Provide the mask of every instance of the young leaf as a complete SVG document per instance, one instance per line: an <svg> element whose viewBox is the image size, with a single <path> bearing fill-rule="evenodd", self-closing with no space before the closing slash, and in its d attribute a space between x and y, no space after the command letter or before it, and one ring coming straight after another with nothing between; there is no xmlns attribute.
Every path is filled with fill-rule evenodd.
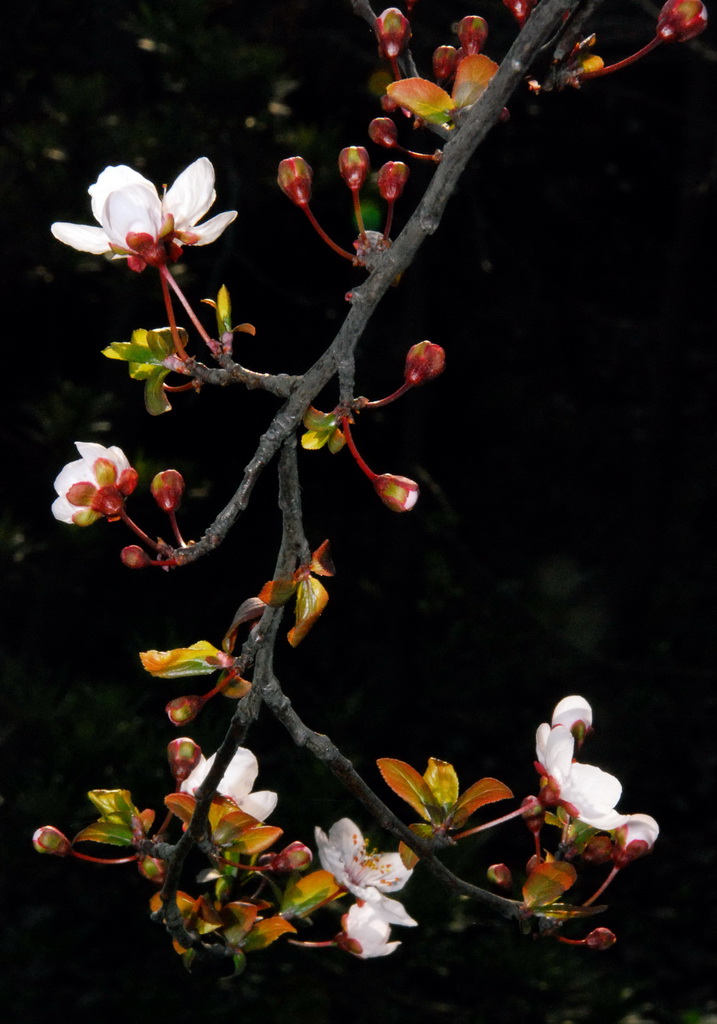
<svg viewBox="0 0 717 1024"><path fill-rule="evenodd" d="M289 643L293 646L297 646L310 630L325 608L329 598L328 593L320 581L312 577L300 580L298 585L295 615L295 626L289 631L288 636Z"/></svg>
<svg viewBox="0 0 717 1024"><path fill-rule="evenodd" d="M479 98L498 69L498 65L483 54L472 54L462 59L458 66L453 91L453 107L462 108L472 104Z"/></svg>
<svg viewBox="0 0 717 1024"><path fill-rule="evenodd" d="M563 861L542 862L531 872L522 888L525 907L531 910L544 907L552 903L572 886L577 876L577 872L573 865Z"/></svg>
<svg viewBox="0 0 717 1024"><path fill-rule="evenodd" d="M391 789L421 815L426 821L430 821L437 817L436 799L424 778L413 768L405 762L391 758L379 758L377 764L384 780Z"/></svg>
<svg viewBox="0 0 717 1024"><path fill-rule="evenodd" d="M171 371L160 366L152 369L145 379L144 401L147 412L154 417L167 412L172 408L163 385L166 378ZM137 375L130 373L133 377Z"/></svg>
<svg viewBox="0 0 717 1024"><path fill-rule="evenodd" d="M489 777L480 780L468 788L457 800L452 817L451 828L460 828L476 810L486 804L512 797L513 793L508 787L498 780Z"/></svg>
<svg viewBox="0 0 717 1024"><path fill-rule="evenodd" d="M195 798L187 793L172 793L165 797L164 802L168 809L180 819L183 823L188 824L192 817L196 803Z"/></svg>
<svg viewBox="0 0 717 1024"><path fill-rule="evenodd" d="M341 895L343 891L340 887L331 873L325 870L317 870L301 878L285 891L281 904L281 915L285 917L303 917L309 914L320 905L331 901Z"/></svg>
<svg viewBox="0 0 717 1024"><path fill-rule="evenodd" d="M455 102L447 92L430 81L419 78L408 78L390 84L387 88L387 92L390 98L400 106L405 108L428 123L441 124L450 121L451 113L456 106Z"/></svg>
<svg viewBox="0 0 717 1024"><path fill-rule="evenodd" d="M458 777L452 764L435 758L429 758L427 769L423 776L434 796L436 801L445 812L449 811L455 803L458 797L459 788Z"/></svg>
<svg viewBox="0 0 717 1024"><path fill-rule="evenodd" d="M226 658L220 651L207 641L200 641L187 648L181 648L168 651L152 651L140 652L140 658L146 671L156 677L170 679L183 676L210 674L216 671L219 663L215 660L218 656Z"/></svg>
<svg viewBox="0 0 717 1024"><path fill-rule="evenodd" d="M295 933L297 929L281 916L275 916L258 921L249 934L243 946L245 952L262 949L271 944L283 934L290 932Z"/></svg>
<svg viewBox="0 0 717 1024"><path fill-rule="evenodd" d="M329 552L329 541L325 540L312 554L310 566L312 573L322 576L335 576L335 568Z"/></svg>
<svg viewBox="0 0 717 1024"><path fill-rule="evenodd" d="M75 837L73 842L84 841L91 841L120 846L132 846L133 836L131 827L126 824L108 821L98 821L80 831Z"/></svg>
<svg viewBox="0 0 717 1024"><path fill-rule="evenodd" d="M294 579L289 578L285 578L266 582L257 598L264 603L273 607L280 607L286 604L296 592L298 585Z"/></svg>

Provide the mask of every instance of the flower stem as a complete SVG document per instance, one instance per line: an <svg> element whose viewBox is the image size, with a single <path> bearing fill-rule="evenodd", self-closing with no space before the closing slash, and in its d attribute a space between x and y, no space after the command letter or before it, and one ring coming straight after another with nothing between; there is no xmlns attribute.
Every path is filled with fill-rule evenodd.
<svg viewBox="0 0 717 1024"><path fill-rule="evenodd" d="M122 864L136 862L138 856L134 855L122 858L102 858L91 855L81 853L73 848L69 851L73 857L90 862L100 864Z"/></svg>
<svg viewBox="0 0 717 1024"><path fill-rule="evenodd" d="M186 362L188 358L187 354L178 331L170 294L167 285L166 276L171 277L165 265L162 265L159 270L161 287L167 313L170 330L175 347L176 353L181 360Z"/></svg>
<svg viewBox="0 0 717 1024"><path fill-rule="evenodd" d="M412 388L406 381L395 392L380 400L368 401L362 408L378 408L388 404L403 396L403 395Z"/></svg>
<svg viewBox="0 0 717 1024"><path fill-rule="evenodd" d="M589 906L601 895L616 876L620 869L620 868L615 865L603 883L589 899L584 902L583 906Z"/></svg>
<svg viewBox="0 0 717 1024"><path fill-rule="evenodd" d="M167 511L167 513L174 535L180 547L183 548L187 546L180 532L176 518L176 514L174 510Z"/></svg>
<svg viewBox="0 0 717 1024"><path fill-rule="evenodd" d="M307 204L300 207L303 209L310 222L321 238L336 252L343 257L353 261L353 255L340 247L331 239L321 227Z"/></svg>
<svg viewBox="0 0 717 1024"><path fill-rule="evenodd" d="M163 281L166 281L174 291L191 320L195 328L213 355L217 354L218 348L217 344L208 334L197 317L177 282L165 264L160 269Z"/></svg>
<svg viewBox="0 0 717 1024"><path fill-rule="evenodd" d="M355 188L351 190L352 192L354 211L356 220L360 235L363 239L366 234L359 196L359 190Z"/></svg>
<svg viewBox="0 0 717 1024"><path fill-rule="evenodd" d="M147 545L151 547L157 552L161 552L162 548L160 544L153 540L129 517L124 508L121 508L117 514L126 525Z"/></svg>
<svg viewBox="0 0 717 1024"><path fill-rule="evenodd" d="M610 74L630 65L650 52L658 46L663 40L660 36L655 36L651 41L638 51L632 55L614 64L580 75L580 81L604 76Z"/></svg>
<svg viewBox="0 0 717 1024"><path fill-rule="evenodd" d="M378 475L372 471L360 454L357 449L354 442L351 431L348 417L342 416L342 431L346 439L347 445L356 462L368 478L373 481L377 480Z"/></svg>
<svg viewBox="0 0 717 1024"><path fill-rule="evenodd" d="M472 835L487 829L515 818L525 813L526 808L522 806L512 812L476 827L466 830L451 837L456 840Z"/></svg>

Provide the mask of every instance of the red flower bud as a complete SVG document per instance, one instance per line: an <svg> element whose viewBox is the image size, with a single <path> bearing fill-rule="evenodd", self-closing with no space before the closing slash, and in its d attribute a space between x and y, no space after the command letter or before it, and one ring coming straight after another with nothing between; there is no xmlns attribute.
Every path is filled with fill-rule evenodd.
<svg viewBox="0 0 717 1024"><path fill-rule="evenodd" d="M175 780L179 782L183 782L199 762L202 754L201 749L191 738L182 737L171 741L168 745L167 752L170 769Z"/></svg>
<svg viewBox="0 0 717 1024"><path fill-rule="evenodd" d="M374 25L379 44L379 53L390 60L395 60L405 49L411 37L410 23L400 10L396 8L389 8L376 18Z"/></svg>
<svg viewBox="0 0 717 1024"><path fill-rule="evenodd" d="M395 147L398 133L395 123L389 118L375 118L369 123L368 132L371 141L388 149Z"/></svg>
<svg viewBox="0 0 717 1024"><path fill-rule="evenodd" d="M602 864L607 862L612 859L613 853L613 843L610 837L606 835L596 835L590 839L582 853L582 859L586 862L592 864Z"/></svg>
<svg viewBox="0 0 717 1024"><path fill-rule="evenodd" d="M521 806L525 806L525 810L522 816L522 819L527 827L534 835L541 831L544 821L545 813L541 805L532 797L527 797L522 802Z"/></svg>
<svg viewBox="0 0 717 1024"><path fill-rule="evenodd" d="M139 477L137 472L134 468L130 467L122 471L117 484L119 491L126 497L133 493L137 485Z"/></svg>
<svg viewBox="0 0 717 1024"><path fill-rule="evenodd" d="M138 862L137 866L140 874L149 881L157 885L162 885L165 879L167 870L166 862L160 859L152 857L146 857Z"/></svg>
<svg viewBox="0 0 717 1024"><path fill-rule="evenodd" d="M130 569L141 569L151 565L151 558L142 548L137 545L131 545L122 549L120 556L123 564Z"/></svg>
<svg viewBox="0 0 717 1024"><path fill-rule="evenodd" d="M193 720L197 715L203 705L204 701L202 697L195 695L189 695L177 698L169 702L166 706L165 710L172 724L177 725L182 725Z"/></svg>
<svg viewBox="0 0 717 1024"><path fill-rule="evenodd" d="M407 355L404 372L404 378L407 384L414 387L420 385L437 377L443 372L445 365L445 353L442 347L426 340L411 347Z"/></svg>
<svg viewBox="0 0 717 1024"><path fill-rule="evenodd" d="M159 473L153 478L150 488L156 502L161 509L166 512L176 511L180 505L185 486L183 478L179 472L173 469L169 469Z"/></svg>
<svg viewBox="0 0 717 1024"><path fill-rule="evenodd" d="M290 199L296 205L300 207L307 206L311 198L311 188L313 175L310 165L302 158L297 156L285 159L280 162L278 170L277 181L281 189Z"/></svg>
<svg viewBox="0 0 717 1024"><path fill-rule="evenodd" d="M369 156L365 148L353 146L344 148L339 155L338 164L341 175L346 184L353 190L359 190L364 183L370 168Z"/></svg>
<svg viewBox="0 0 717 1024"><path fill-rule="evenodd" d="M35 831L32 838L33 846L38 853L49 854L62 857L67 856L71 850L71 844L65 835L56 828L52 826L43 826Z"/></svg>
<svg viewBox="0 0 717 1024"><path fill-rule="evenodd" d="M665 42L684 42L695 37L704 31L708 23L708 15L705 5L699 0L669 0L661 9L657 24L657 35Z"/></svg>
<svg viewBox="0 0 717 1024"><path fill-rule="evenodd" d="M273 871L280 873L290 873L297 870L303 870L312 863L313 855L310 849L299 841L294 841L277 854L267 855L261 859L262 866L268 866Z"/></svg>
<svg viewBox="0 0 717 1024"><path fill-rule="evenodd" d="M499 863L490 866L486 872L488 880L493 884L508 891L512 889L513 881L512 874L508 866L503 863Z"/></svg>
<svg viewBox="0 0 717 1024"><path fill-rule="evenodd" d="M485 19L479 16L465 16L459 23L456 30L465 56L480 53L488 35L488 27Z"/></svg>
<svg viewBox="0 0 717 1024"><path fill-rule="evenodd" d="M538 0L503 0L504 5L506 6L521 27L525 23L536 4Z"/></svg>
<svg viewBox="0 0 717 1024"><path fill-rule="evenodd" d="M457 64L457 51L455 47L448 45L444 45L438 47L434 52L432 60L434 76L439 82L450 78L455 72Z"/></svg>
<svg viewBox="0 0 717 1024"><path fill-rule="evenodd" d="M405 163L398 161L389 161L380 168L377 179L378 189L383 199L389 202L395 201L402 193L409 175L409 168Z"/></svg>
<svg viewBox="0 0 717 1024"><path fill-rule="evenodd" d="M592 931L585 937L585 945L592 949L603 950L607 949L616 942L616 937L612 931L604 927L600 927Z"/></svg>
<svg viewBox="0 0 717 1024"><path fill-rule="evenodd" d="M373 482L376 492L387 507L396 512L404 512L412 509L416 503L419 495L419 488L416 482L408 478L390 474L383 474L376 477Z"/></svg>
<svg viewBox="0 0 717 1024"><path fill-rule="evenodd" d="M380 99L380 105L383 110L388 113L391 113L399 109L399 105L386 94L383 94Z"/></svg>

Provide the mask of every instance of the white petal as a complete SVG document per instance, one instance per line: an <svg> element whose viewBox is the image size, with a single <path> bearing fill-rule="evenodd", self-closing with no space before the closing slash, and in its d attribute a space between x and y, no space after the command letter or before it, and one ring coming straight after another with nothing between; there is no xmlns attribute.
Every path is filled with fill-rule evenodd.
<svg viewBox="0 0 717 1024"><path fill-rule="evenodd" d="M118 245L125 247L127 234L131 232L146 233L154 238L158 236L162 222L162 214L160 201L156 193L138 185L131 185L111 192L106 201L101 214L101 223L111 241Z"/></svg>
<svg viewBox="0 0 717 1024"><path fill-rule="evenodd" d="M139 185L147 189L157 197L157 192L155 186L138 172L127 165L108 166L99 176L97 180L88 190L91 197L92 213L97 221L101 222L102 214L105 204L111 192L133 185Z"/></svg>
<svg viewBox="0 0 717 1024"><path fill-rule="evenodd" d="M51 509L55 518L62 522L73 524L73 515L78 511L77 507L70 504L65 495L60 495L53 503Z"/></svg>
<svg viewBox="0 0 717 1024"><path fill-rule="evenodd" d="M561 788L570 775L574 750L574 739L570 731L563 726L557 726L550 731L544 753L544 760L541 762L550 775L558 782Z"/></svg>
<svg viewBox="0 0 717 1024"><path fill-rule="evenodd" d="M344 929L349 938L355 939L361 946L361 953L357 954L360 958L364 959L387 955L393 952L401 942L387 942L390 933L390 927L387 922L376 914L372 907L367 904L356 904L350 908L344 919Z"/></svg>
<svg viewBox="0 0 717 1024"><path fill-rule="evenodd" d="M221 235L228 225L234 221L237 215L237 211L229 211L224 213L219 214L202 224L193 226L190 231L199 236L199 240L193 244L199 246L209 244L214 241Z"/></svg>
<svg viewBox="0 0 717 1024"><path fill-rule="evenodd" d="M257 759L253 753L247 749L240 747L236 752L225 772L219 784L218 791L224 795L229 796L238 803L251 792L252 787L259 771ZM210 759L213 763L214 754Z"/></svg>
<svg viewBox="0 0 717 1024"><path fill-rule="evenodd" d="M186 230L192 227L207 211L215 201L216 195L214 188L215 173L212 164L205 156L195 161L181 173L163 198L162 207L165 214L170 213L174 216L176 230Z"/></svg>
<svg viewBox="0 0 717 1024"><path fill-rule="evenodd" d="M335 848L346 868L351 864L355 857L362 857L365 847L363 834L351 819L343 818L334 824L329 831L329 842Z"/></svg>
<svg viewBox="0 0 717 1024"><path fill-rule="evenodd" d="M621 831L622 845L626 846L631 842L638 840L645 841L651 849L659 835L659 826L656 820L648 814L637 813L624 816L620 826Z"/></svg>
<svg viewBox="0 0 717 1024"><path fill-rule="evenodd" d="M582 697L578 695L571 695L561 700L555 707L552 718L552 726L562 725L569 729L577 722L582 721L590 728L592 721L592 710L590 704Z"/></svg>
<svg viewBox="0 0 717 1024"><path fill-rule="evenodd" d="M376 855L368 855L365 860L365 864L362 874L362 882L367 885L375 886L382 890L400 890L411 877L412 871L404 865L399 852Z"/></svg>
<svg viewBox="0 0 717 1024"><path fill-rule="evenodd" d="M92 474L91 469L86 460L80 459L66 465L60 472L55 480L54 485L55 489L60 497L65 496L71 487L78 483L95 483L94 475Z"/></svg>
<svg viewBox="0 0 717 1024"><path fill-rule="evenodd" d="M417 922L409 915L402 903L397 900L384 896L375 889L369 888L364 898L382 919L391 924L406 926L417 926Z"/></svg>
<svg viewBox="0 0 717 1024"><path fill-rule="evenodd" d="M193 795L205 778L210 766L210 762L205 758L203 754L200 754L199 761L187 778L181 784L180 791ZM213 754L210 761L213 761Z"/></svg>
<svg viewBox="0 0 717 1024"><path fill-rule="evenodd" d="M51 225L51 232L56 239L80 251L96 254L100 254L110 251L109 239L105 231L99 227L62 222L56 222Z"/></svg>
<svg viewBox="0 0 717 1024"><path fill-rule="evenodd" d="M278 798L277 793L270 791L258 791L249 794L241 799L236 801L239 807L248 814L260 821L265 821L275 808L277 803Z"/></svg>
<svg viewBox="0 0 717 1024"><path fill-rule="evenodd" d="M547 746L551 730L551 726L547 723L542 723L538 728L536 732L536 760L546 768L545 762L547 759Z"/></svg>

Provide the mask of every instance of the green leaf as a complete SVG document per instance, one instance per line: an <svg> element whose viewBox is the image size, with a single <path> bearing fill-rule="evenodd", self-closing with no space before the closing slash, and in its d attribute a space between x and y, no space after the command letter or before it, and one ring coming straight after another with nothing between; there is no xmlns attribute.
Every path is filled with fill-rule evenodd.
<svg viewBox="0 0 717 1024"><path fill-rule="evenodd" d="M452 817L451 828L460 828L476 810L486 804L513 797L513 793L508 787L498 780L489 777L480 780L468 788L457 800Z"/></svg>
<svg viewBox="0 0 717 1024"><path fill-rule="evenodd" d="M81 830L75 837L73 842L84 841L90 841L119 846L131 846L133 842L133 833L131 827L122 823L107 821L99 821Z"/></svg>
<svg viewBox="0 0 717 1024"><path fill-rule="evenodd" d="M273 607L281 607L285 605L297 591L298 585L297 581L291 578L284 578L267 582L262 589L258 597L259 600Z"/></svg>
<svg viewBox="0 0 717 1024"><path fill-rule="evenodd" d="M281 916L276 916L258 921L252 929L243 945L244 951L253 951L265 948L281 936L289 932L295 933L297 929Z"/></svg>
<svg viewBox="0 0 717 1024"><path fill-rule="evenodd" d="M391 84L387 87L387 92L390 98L399 105L407 109L426 122L436 124L442 124L450 121L452 112L456 104L449 94L444 90L430 81L419 78L407 78Z"/></svg>
<svg viewBox="0 0 717 1024"><path fill-rule="evenodd" d="M569 863L562 861L542 862L535 868L528 877L522 889L525 907L531 910L549 905L557 899L572 886L577 876L576 869Z"/></svg>
<svg viewBox="0 0 717 1024"><path fill-rule="evenodd" d="M332 436L331 432L310 430L303 434L300 440L302 448L306 450L318 450L325 446Z"/></svg>
<svg viewBox="0 0 717 1024"><path fill-rule="evenodd" d="M342 895L343 891L331 873L325 870L317 870L305 876L287 888L283 896L281 904L281 915L285 917L303 917L309 914L320 905L333 900Z"/></svg>
<svg viewBox="0 0 717 1024"><path fill-rule="evenodd" d="M452 808L458 797L459 788L458 777L452 764L435 758L429 758L427 769L423 777L433 794L436 801L446 813Z"/></svg>
<svg viewBox="0 0 717 1024"><path fill-rule="evenodd" d="M335 412L327 413L323 413L310 405L303 416L303 424L310 431L329 432L337 427L337 423Z"/></svg>
<svg viewBox="0 0 717 1024"><path fill-rule="evenodd" d="M144 395L145 406L148 413L153 416L160 415L171 410L171 404L168 399L167 394L163 386L165 380L171 371L164 367L159 366L152 369L151 373L147 375L146 379Z"/></svg>
<svg viewBox="0 0 717 1024"><path fill-rule="evenodd" d="M221 662L216 660L219 656L224 657L223 653L207 641L198 641L189 647L176 649L168 651L158 651L152 650L139 653L140 659L145 670L155 677L171 679L186 676L210 674L218 669Z"/></svg>
<svg viewBox="0 0 717 1024"><path fill-rule="evenodd" d="M122 823L131 827L135 817L139 817L139 812L132 802L131 793L127 790L108 790L98 789L88 792L88 797L101 814L103 820Z"/></svg>
<svg viewBox="0 0 717 1024"><path fill-rule="evenodd" d="M295 624L288 634L289 643L295 648L308 633L324 610L328 602L329 596L321 582L313 577L309 577L300 581L298 585L295 615Z"/></svg>
<svg viewBox="0 0 717 1024"><path fill-rule="evenodd" d="M328 442L328 447L331 453L335 454L343 448L346 442L345 436L339 428L336 428L329 437Z"/></svg>
<svg viewBox="0 0 717 1024"><path fill-rule="evenodd" d="M453 91L453 107L461 108L471 105L482 95L490 81L498 69L498 65L483 54L472 54L462 59L458 66Z"/></svg>
<svg viewBox="0 0 717 1024"><path fill-rule="evenodd" d="M413 768L405 762L391 758L379 758L377 764L384 780L391 789L414 809L426 820L438 823L442 818L436 804L434 795L423 777Z"/></svg>

